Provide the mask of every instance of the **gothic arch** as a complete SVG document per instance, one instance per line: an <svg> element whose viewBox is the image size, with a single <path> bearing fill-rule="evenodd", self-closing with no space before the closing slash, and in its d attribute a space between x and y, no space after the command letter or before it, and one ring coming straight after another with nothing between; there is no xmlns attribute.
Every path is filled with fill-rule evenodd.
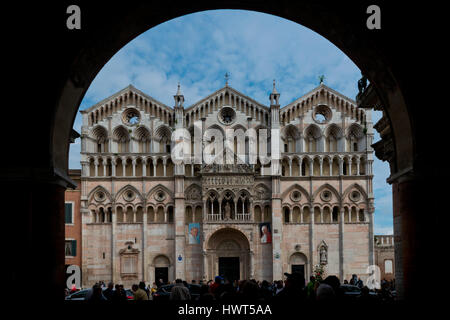
<svg viewBox="0 0 450 320"><path fill-rule="evenodd" d="M158 184L150 190L149 191L146 196L147 201L151 201L153 194L158 191L161 190L167 194L172 201L173 197L173 192L165 186L161 184ZM164 201L165 202L170 199L165 198Z"/></svg>
<svg viewBox="0 0 450 320"><path fill-rule="evenodd" d="M341 200L341 197L338 192L334 187L327 183L326 183L321 186L313 193L312 200L314 201L320 194L320 193L326 189L327 189L333 193L336 198L336 201L331 201L331 203L335 203L338 202L338 204Z"/></svg>
<svg viewBox="0 0 450 320"><path fill-rule="evenodd" d="M112 203L113 201L112 197L110 193L107 189L100 185L99 185L90 191L87 197L89 205L90 204L94 202L92 201L96 192L101 191L106 195L106 198L105 203Z"/></svg>
<svg viewBox="0 0 450 320"><path fill-rule="evenodd" d="M358 190L361 194L362 195L361 200L367 201L368 197L367 193L366 192L363 187L356 183L355 183L346 188L346 189L343 193L342 199L344 200L353 189L354 189Z"/></svg>
<svg viewBox="0 0 450 320"><path fill-rule="evenodd" d="M131 201L129 201L137 204L140 203L140 204L144 203L144 199L143 197L137 188L133 186L128 184L120 189L116 194L115 201L117 203L128 203L126 204L128 207L129 203L125 201L127 200L122 199L124 200L121 199L123 194L127 191L131 190L135 195L135 198ZM137 202L135 201L138 200Z"/></svg>
<svg viewBox="0 0 450 320"><path fill-rule="evenodd" d="M310 197L309 194L305 188L304 188L300 185L296 183L292 185L284 191L281 195L281 199L285 200L287 196L288 197L292 190L293 191L295 189L299 190L303 195L307 201L310 201Z"/></svg>

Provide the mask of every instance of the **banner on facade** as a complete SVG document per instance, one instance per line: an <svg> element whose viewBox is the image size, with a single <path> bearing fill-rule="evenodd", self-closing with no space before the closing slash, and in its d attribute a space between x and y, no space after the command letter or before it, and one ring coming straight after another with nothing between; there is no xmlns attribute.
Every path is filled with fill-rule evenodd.
<svg viewBox="0 0 450 320"><path fill-rule="evenodd" d="M189 240L189 244L200 244L200 224L198 223L190 223L188 228L189 236L188 234Z"/></svg>
<svg viewBox="0 0 450 320"><path fill-rule="evenodd" d="M267 222L263 223L260 223L259 226L261 243L265 244L270 243L272 243L272 237L271 228L271 224Z"/></svg>

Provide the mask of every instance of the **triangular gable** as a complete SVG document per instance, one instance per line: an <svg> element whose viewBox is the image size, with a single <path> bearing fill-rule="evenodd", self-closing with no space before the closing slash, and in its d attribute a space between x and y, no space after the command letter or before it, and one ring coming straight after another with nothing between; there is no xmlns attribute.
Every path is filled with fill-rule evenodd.
<svg viewBox="0 0 450 320"><path fill-rule="evenodd" d="M118 98L122 95L130 92L142 97L146 100L163 108L170 112L173 112L173 109L169 107L163 103L148 95L144 93L130 84L126 87L110 96L104 99L88 108L84 110L80 110L80 113L89 113L104 105L109 103Z"/></svg>
<svg viewBox="0 0 450 320"><path fill-rule="evenodd" d="M252 103L261 108L269 109L267 105L262 104L248 96L229 86L226 86L219 89L206 97L195 103L186 108L186 112L210 100L218 95L223 94L221 93L225 94L226 92L231 93L236 96L238 96Z"/></svg>

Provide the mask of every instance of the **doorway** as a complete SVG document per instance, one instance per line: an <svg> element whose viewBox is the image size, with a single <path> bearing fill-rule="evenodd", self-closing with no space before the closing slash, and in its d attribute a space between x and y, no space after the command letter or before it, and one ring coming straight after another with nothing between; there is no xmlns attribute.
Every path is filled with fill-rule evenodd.
<svg viewBox="0 0 450 320"><path fill-rule="evenodd" d="M164 284L168 283L168 267L155 267L155 282L156 282L160 279L162 279Z"/></svg>
<svg viewBox="0 0 450 320"><path fill-rule="evenodd" d="M294 273L300 273L304 275L305 275L305 266L304 264L298 265L300 264L293 264L291 267L291 272Z"/></svg>
<svg viewBox="0 0 450 320"><path fill-rule="evenodd" d="M235 280L239 280L240 271L239 264L239 257L219 257L219 275L227 279L231 282Z"/></svg>

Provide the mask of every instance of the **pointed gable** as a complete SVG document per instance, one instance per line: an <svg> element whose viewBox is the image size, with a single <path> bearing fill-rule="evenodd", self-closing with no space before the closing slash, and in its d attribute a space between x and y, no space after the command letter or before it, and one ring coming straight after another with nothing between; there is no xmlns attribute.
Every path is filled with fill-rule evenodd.
<svg viewBox="0 0 450 320"><path fill-rule="evenodd" d="M280 110L280 118L285 119L289 122L293 119L304 114L319 104L324 104L330 106L330 107L339 111L345 111L350 116L356 119L360 119L364 112L363 110L357 108L357 104L354 100L349 98L321 83L320 85L304 95L287 105Z"/></svg>
<svg viewBox="0 0 450 320"><path fill-rule="evenodd" d="M79 111L83 114L88 114L89 125L93 125L125 107L132 106L141 111L152 115L164 121L167 118L173 113L173 109L144 93L133 86L129 85L123 89L103 100L84 110Z"/></svg>

